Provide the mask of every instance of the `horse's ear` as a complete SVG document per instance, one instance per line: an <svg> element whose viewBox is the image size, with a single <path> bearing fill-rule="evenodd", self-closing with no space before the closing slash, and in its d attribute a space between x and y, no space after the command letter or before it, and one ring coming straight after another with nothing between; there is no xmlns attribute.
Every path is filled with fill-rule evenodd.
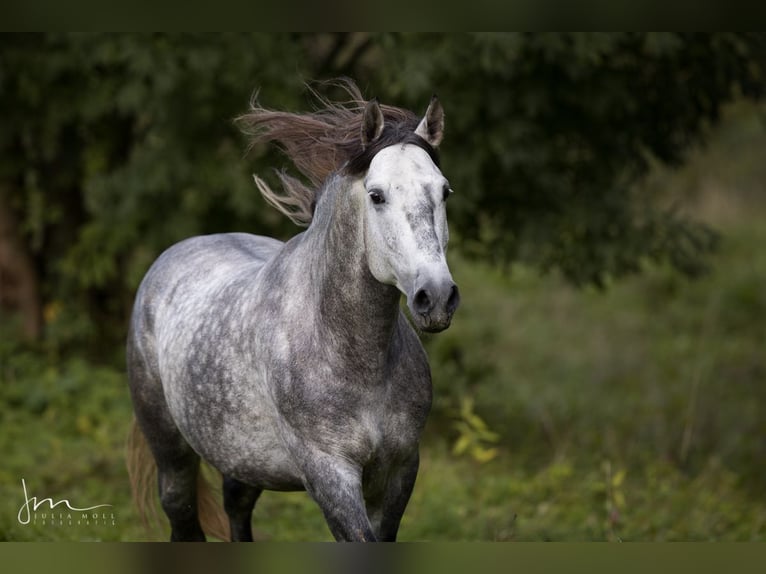
<svg viewBox="0 0 766 574"><path fill-rule="evenodd" d="M444 129L444 112L441 104L436 96L433 95L425 115L414 132L421 137L433 147L437 148L443 139Z"/></svg>
<svg viewBox="0 0 766 574"><path fill-rule="evenodd" d="M384 118L376 97L366 104L363 115L363 121L361 131L361 135L362 145L365 147L378 138L382 133L384 125Z"/></svg>

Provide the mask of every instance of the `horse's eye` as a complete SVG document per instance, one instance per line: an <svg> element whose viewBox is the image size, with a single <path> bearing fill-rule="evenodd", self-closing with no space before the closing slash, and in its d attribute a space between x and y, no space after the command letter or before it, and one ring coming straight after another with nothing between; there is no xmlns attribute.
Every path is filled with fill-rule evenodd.
<svg viewBox="0 0 766 574"><path fill-rule="evenodd" d="M443 199L445 202L452 193L453 193L453 191L447 183L443 187Z"/></svg>
<svg viewBox="0 0 766 574"><path fill-rule="evenodd" d="M374 189L367 192L373 204L377 205L385 203L385 199L382 191L378 189Z"/></svg>

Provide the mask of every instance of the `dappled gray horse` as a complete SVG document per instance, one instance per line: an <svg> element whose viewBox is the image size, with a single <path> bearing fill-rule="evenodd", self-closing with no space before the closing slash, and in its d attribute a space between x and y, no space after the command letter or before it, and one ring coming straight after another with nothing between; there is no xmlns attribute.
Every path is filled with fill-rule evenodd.
<svg viewBox="0 0 766 574"><path fill-rule="evenodd" d="M238 233L194 237L172 246L157 259L143 280L136 297L128 338L127 367L136 418L129 453L131 479L138 502L148 500L155 487L147 481L156 463L161 504L171 523L171 540L205 540L205 533L234 540L252 540L251 514L261 490L306 490L320 507L335 539L358 541L394 540L417 475L419 439L431 404L432 391L428 358L398 303L403 292L415 327L433 333L447 328L460 299L445 259L448 236L445 203L452 190L438 167L437 148L443 136L443 110L434 97L422 119L405 110L364 100L354 84L345 82L350 101L339 104L320 98L321 107L312 113L297 114L267 110L254 103L241 121L256 143L275 141L309 181L308 185L282 172L283 193L276 193L257 177L255 182L267 200L308 229L284 243L271 238ZM205 500L207 484L199 480L200 457L223 474L223 527L216 527Z"/></svg>

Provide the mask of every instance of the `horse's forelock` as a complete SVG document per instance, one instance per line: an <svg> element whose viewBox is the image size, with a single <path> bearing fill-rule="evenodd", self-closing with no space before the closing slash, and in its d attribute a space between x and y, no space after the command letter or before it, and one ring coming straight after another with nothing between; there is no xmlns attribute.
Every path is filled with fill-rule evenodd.
<svg viewBox="0 0 766 574"><path fill-rule="evenodd" d="M350 175L360 175L367 171L373 158L383 149L392 145L401 144L410 144L419 147L425 151L438 168L440 164L438 150L432 146L421 137L413 132L418 123L416 118L414 128L410 121L390 127L385 126L382 134L365 148L360 147L356 154L350 158L344 168L345 172Z"/></svg>

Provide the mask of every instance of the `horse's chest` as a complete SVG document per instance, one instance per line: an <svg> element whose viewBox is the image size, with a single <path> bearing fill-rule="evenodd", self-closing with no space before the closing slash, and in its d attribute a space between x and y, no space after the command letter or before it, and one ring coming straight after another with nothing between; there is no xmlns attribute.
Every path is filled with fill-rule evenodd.
<svg viewBox="0 0 766 574"><path fill-rule="evenodd" d="M359 430L369 451L364 458L396 458L400 455L409 455L417 446L423 429L430 405L430 394L427 388L420 389L417 385L406 394L395 388L371 395L368 400L363 401L355 418L361 422Z"/></svg>
<svg viewBox="0 0 766 574"><path fill-rule="evenodd" d="M312 402L302 402L300 410L289 415L289 419L294 422L294 427L308 441L317 445L322 451L335 452L350 460L354 460L363 466L374 459L380 462L397 460L408 457L416 447L424 425L429 403L427 393L415 393L406 398L401 396L392 397L384 388L362 392L358 389L340 389L327 386L322 393L311 393Z"/></svg>
<svg viewBox="0 0 766 574"><path fill-rule="evenodd" d="M403 452L410 452L417 444L423 423L419 415L410 409L402 408L396 408L390 405L382 405L378 404L375 408L364 411L361 417L362 423L360 431L364 434L365 442L369 445L370 451L369 457L374 455L393 456Z"/></svg>
<svg viewBox="0 0 766 574"><path fill-rule="evenodd" d="M298 353L301 357L316 357L314 361L292 362L273 372L269 378L278 410L298 442L305 441L325 452L335 452L350 460L363 464L372 459L406 456L416 449L430 405L431 395L430 378L424 354L398 352L396 361L378 361L350 352L331 355L293 337L287 343L308 348L311 352Z"/></svg>

